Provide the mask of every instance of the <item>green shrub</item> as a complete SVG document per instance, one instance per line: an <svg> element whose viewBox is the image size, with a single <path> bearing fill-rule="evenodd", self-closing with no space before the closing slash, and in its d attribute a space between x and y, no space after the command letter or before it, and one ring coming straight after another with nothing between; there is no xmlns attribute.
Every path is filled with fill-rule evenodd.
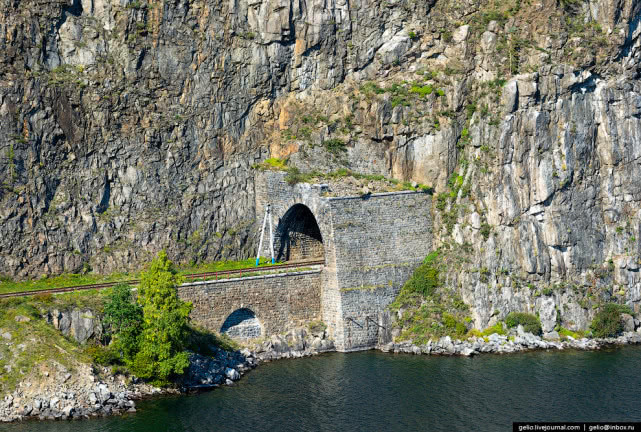
<svg viewBox="0 0 641 432"><path fill-rule="evenodd" d="M426 264L431 265L435 263L439 256L439 251L437 250L435 251L433 251L427 255L425 259L423 260L423 264Z"/></svg>
<svg viewBox="0 0 641 432"><path fill-rule="evenodd" d="M439 211L443 211L446 209L448 202L449 195L446 193L441 193L437 195L436 200L436 207Z"/></svg>
<svg viewBox="0 0 641 432"><path fill-rule="evenodd" d="M93 363L104 366L108 366L118 364L121 359L119 354L117 350L113 347L106 347L98 345L88 345L85 349L85 353L92 359Z"/></svg>
<svg viewBox="0 0 641 432"><path fill-rule="evenodd" d="M423 97L429 95L433 92L433 87L429 85L420 86L416 85L413 85L408 92L417 94L421 97Z"/></svg>
<svg viewBox="0 0 641 432"><path fill-rule="evenodd" d="M105 322L110 328L110 332L114 339L114 346L121 354L125 359L131 359L135 355L139 348L139 337L142 330L143 314L142 308L137 304L133 298L130 287L125 284L117 284L111 291L104 309L105 317Z"/></svg>
<svg viewBox="0 0 641 432"><path fill-rule="evenodd" d="M562 339L566 339L569 335L570 336L575 339L580 339L584 337L585 333L586 332L580 331L572 331L563 327L558 327L557 331Z"/></svg>
<svg viewBox="0 0 641 432"><path fill-rule="evenodd" d="M477 106L475 103L471 103L466 106L467 118L470 119L474 116L473 115L477 110Z"/></svg>
<svg viewBox="0 0 641 432"><path fill-rule="evenodd" d="M541 324L539 318L534 315L526 313L518 312L511 312L505 317L505 322L508 328L513 328L522 325L524 329L524 331L529 332L535 335L540 335L542 332Z"/></svg>
<svg viewBox="0 0 641 432"><path fill-rule="evenodd" d="M488 223L484 223L481 225L480 232L481 234L486 241L488 239L492 229L491 225L487 224Z"/></svg>
<svg viewBox="0 0 641 432"><path fill-rule="evenodd" d="M541 292L542 295L545 296L551 296L554 292L553 288L548 286L549 287L544 288Z"/></svg>
<svg viewBox="0 0 641 432"><path fill-rule="evenodd" d="M337 154L341 152L347 151L346 145L344 141L340 139L334 138L335 139L331 139L323 141L323 145L329 152L333 154Z"/></svg>
<svg viewBox="0 0 641 432"><path fill-rule="evenodd" d="M405 283L404 289L410 292L415 292L427 296L431 295L439 285L439 272L436 268L426 265L420 265L415 271L411 278Z"/></svg>
<svg viewBox="0 0 641 432"><path fill-rule="evenodd" d="M452 315L448 313L444 313L442 319L442 323L445 328L446 332L451 336L462 336L466 334L467 328L464 323L463 323L458 320Z"/></svg>
<svg viewBox="0 0 641 432"><path fill-rule="evenodd" d="M53 301L53 297L51 293L38 293L33 296L36 301L44 303L52 303Z"/></svg>
<svg viewBox="0 0 641 432"><path fill-rule="evenodd" d="M278 158L268 158L261 163L256 165L255 168L266 170L287 170L287 160L283 160Z"/></svg>
<svg viewBox="0 0 641 432"><path fill-rule="evenodd" d="M113 287L108 295L104 309L105 319L105 323L111 327L112 332L117 333L122 331L127 328L138 326L142 320L142 309L135 303L132 295L130 286L123 283Z"/></svg>
<svg viewBox="0 0 641 432"><path fill-rule="evenodd" d="M287 171L287 175L285 177L285 181L290 185L294 185L298 183L304 182L305 178L305 177L300 171L297 167L296 167L291 166Z"/></svg>
<svg viewBox="0 0 641 432"><path fill-rule="evenodd" d="M434 251L427 256L424 261L414 272L410 279L405 284L402 289L404 291L408 293L419 293L426 297L432 295L435 289L440 285L439 272L436 263L439 254L438 251Z"/></svg>
<svg viewBox="0 0 641 432"><path fill-rule="evenodd" d="M630 307L613 303L608 303L601 307L599 311L594 318L590 326L593 336L600 338L611 337L615 337L623 331L623 324L620 315L623 313L631 313Z"/></svg>
<svg viewBox="0 0 641 432"><path fill-rule="evenodd" d="M505 330L503 324L504 323L498 322L496 324L483 330L480 334L483 336L488 336L495 333L500 335L504 335L505 334Z"/></svg>
<svg viewBox="0 0 641 432"><path fill-rule="evenodd" d="M320 321L312 321L308 323L308 327L311 332L322 332L326 330L327 326L324 322L319 320Z"/></svg>
<svg viewBox="0 0 641 432"><path fill-rule="evenodd" d="M381 94L385 93L385 90L383 89L375 83L373 82L367 82L360 87L360 91L364 93L370 94L373 93L377 94Z"/></svg>

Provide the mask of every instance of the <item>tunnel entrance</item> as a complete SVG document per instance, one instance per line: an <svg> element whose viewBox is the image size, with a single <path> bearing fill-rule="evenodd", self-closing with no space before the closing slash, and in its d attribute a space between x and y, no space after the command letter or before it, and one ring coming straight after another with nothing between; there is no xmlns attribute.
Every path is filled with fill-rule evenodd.
<svg viewBox="0 0 641 432"><path fill-rule="evenodd" d="M309 208L302 204L296 204L287 211L280 221L276 230L275 243L275 252L277 261L295 261L324 259L324 249L323 242L319 226L313 214Z"/></svg>
<svg viewBox="0 0 641 432"><path fill-rule="evenodd" d="M246 308L242 308L236 310L227 317L221 328L220 332L229 336L234 339L252 339L260 337L262 333L262 329L259 321L252 310Z"/></svg>

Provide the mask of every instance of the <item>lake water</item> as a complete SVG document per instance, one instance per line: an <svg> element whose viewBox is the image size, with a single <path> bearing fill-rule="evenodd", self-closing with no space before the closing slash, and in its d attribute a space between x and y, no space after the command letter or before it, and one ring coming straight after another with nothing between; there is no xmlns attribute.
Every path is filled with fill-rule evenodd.
<svg viewBox="0 0 641 432"><path fill-rule="evenodd" d="M511 430L512 421L641 421L641 347L625 347L592 352L565 351L524 353L513 355L484 355L473 358L397 355L371 351L347 354L335 353L302 359L284 360L262 365L244 377L234 386L194 395L165 397L137 403L138 412L120 417L102 418L82 421L30 422L0 426L0 431L94 432L235 431L437 431L467 430L492 431Z"/></svg>

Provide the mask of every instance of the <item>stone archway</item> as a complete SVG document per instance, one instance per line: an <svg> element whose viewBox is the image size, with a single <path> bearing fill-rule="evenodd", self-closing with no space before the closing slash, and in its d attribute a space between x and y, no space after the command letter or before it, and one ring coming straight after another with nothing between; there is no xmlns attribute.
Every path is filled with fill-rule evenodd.
<svg viewBox="0 0 641 432"><path fill-rule="evenodd" d="M221 327L220 333L226 334L233 339L252 339L260 337L263 333L261 324L253 311L247 308L238 308L228 316Z"/></svg>
<svg viewBox="0 0 641 432"><path fill-rule="evenodd" d="M292 206L289 209L280 220L276 230L275 241L275 253L277 261L292 261L315 260L324 259L325 253L321 232L315 216L307 206L299 203Z"/></svg>

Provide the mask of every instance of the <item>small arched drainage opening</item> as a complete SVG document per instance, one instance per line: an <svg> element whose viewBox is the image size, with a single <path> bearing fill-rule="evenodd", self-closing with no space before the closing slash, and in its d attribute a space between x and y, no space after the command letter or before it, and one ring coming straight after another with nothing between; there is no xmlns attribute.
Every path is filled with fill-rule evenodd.
<svg viewBox="0 0 641 432"><path fill-rule="evenodd" d="M255 315L254 312L246 308L236 309L232 314L230 314L223 324L220 331L234 339L252 339L260 337L262 334L262 328L258 319Z"/></svg>
<svg viewBox="0 0 641 432"><path fill-rule="evenodd" d="M310 209L306 206L302 204L294 204L285 214L281 219L276 230L275 243L276 260L281 261L291 261L316 260L324 258L324 249L322 236L317 221Z"/></svg>

